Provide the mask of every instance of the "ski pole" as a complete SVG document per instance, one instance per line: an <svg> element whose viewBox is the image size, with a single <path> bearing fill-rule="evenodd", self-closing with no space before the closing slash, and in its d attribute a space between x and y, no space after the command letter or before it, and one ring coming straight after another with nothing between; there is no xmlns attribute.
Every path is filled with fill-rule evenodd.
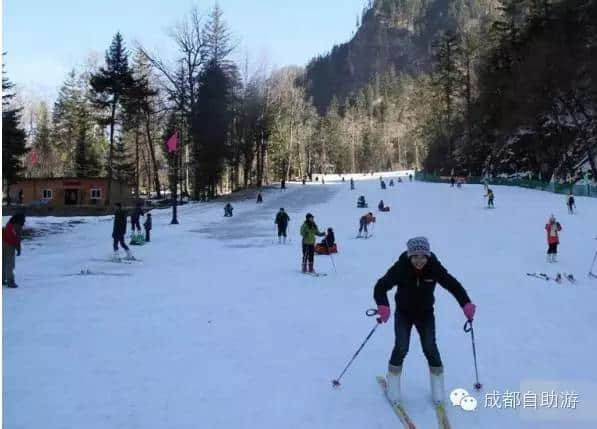
<svg viewBox="0 0 597 429"><path fill-rule="evenodd" d="M334 379L332 382L333 387L336 388L340 387L340 380L368 341L371 337L377 328L381 323L381 319L377 317L376 323L372 330L368 334L364 341L355 353L352 358L348 363L338 378ZM377 315L377 309L370 309L366 311L366 316L371 317Z"/></svg>
<svg viewBox="0 0 597 429"><path fill-rule="evenodd" d="M337 271L336 267L335 262L331 253L330 250L327 240L326 241L326 247L332 263L335 272L337 275Z"/></svg>
<svg viewBox="0 0 597 429"><path fill-rule="evenodd" d="M476 382L474 386L475 390L479 390L483 387L479 381L477 363L476 350L475 343L473 325L473 320L469 320L465 323L464 328L464 332L468 333L469 331L471 334L473 353L475 370Z"/></svg>
<svg viewBox="0 0 597 429"><path fill-rule="evenodd" d="M591 274L593 273L593 269L596 261L597 259L597 252L596 250L594 257L589 273Z"/></svg>

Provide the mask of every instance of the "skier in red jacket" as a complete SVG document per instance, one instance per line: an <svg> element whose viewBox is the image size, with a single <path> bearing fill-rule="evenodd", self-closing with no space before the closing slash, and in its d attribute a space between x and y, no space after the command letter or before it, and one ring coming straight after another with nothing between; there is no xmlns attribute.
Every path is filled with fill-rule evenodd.
<svg viewBox="0 0 597 429"><path fill-rule="evenodd" d="M557 262L557 247L559 243L559 233L562 229L561 224L557 222L555 216L552 214L549 219L548 223L544 226L547 233L547 241L548 245L547 256L547 262Z"/></svg>
<svg viewBox="0 0 597 429"><path fill-rule="evenodd" d="M3 239L2 248L3 252L2 257L2 284L12 288L18 288L14 278L15 258L15 254L20 257L21 249L21 234L25 221L25 216L21 213L11 217L3 229Z"/></svg>

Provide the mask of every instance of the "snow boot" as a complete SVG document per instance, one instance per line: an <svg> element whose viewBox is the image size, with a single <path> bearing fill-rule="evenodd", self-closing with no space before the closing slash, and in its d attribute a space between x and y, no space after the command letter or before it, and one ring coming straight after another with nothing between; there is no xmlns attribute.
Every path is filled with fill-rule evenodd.
<svg viewBox="0 0 597 429"><path fill-rule="evenodd" d="M132 254L129 248L127 251L126 249L126 255L125 259L128 260L135 260L135 258Z"/></svg>
<svg viewBox="0 0 597 429"><path fill-rule="evenodd" d="M390 364L388 370L386 378L387 386L386 393L389 399L393 405L399 404L401 401L401 385L400 387L402 366L395 366Z"/></svg>
<svg viewBox="0 0 597 429"><path fill-rule="evenodd" d="M309 273L314 273L314 265L313 263L309 263L308 269Z"/></svg>
<svg viewBox="0 0 597 429"><path fill-rule="evenodd" d="M430 367L430 377L432 396L432 400L434 404L438 405L444 402L445 393L444 388L443 367Z"/></svg>

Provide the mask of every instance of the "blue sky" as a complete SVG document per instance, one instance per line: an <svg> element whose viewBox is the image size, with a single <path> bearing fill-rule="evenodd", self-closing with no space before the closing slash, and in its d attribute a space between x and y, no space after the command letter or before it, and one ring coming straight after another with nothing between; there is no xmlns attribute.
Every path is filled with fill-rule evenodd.
<svg viewBox="0 0 597 429"><path fill-rule="evenodd" d="M17 84L55 92L64 80L68 71L83 62L91 51L99 52L102 58L115 32L121 31L129 48L135 40L140 42L151 51L158 51L162 57L172 58L175 52L166 33L195 5L207 13L215 4L214 0L199 2L176 0L4 0L3 21L3 49L8 77ZM287 1L265 0L218 0L229 27L242 44L240 51L247 50L254 59L266 56L268 64L279 66L293 64L304 65L315 55L327 52L335 43L347 41L355 28L356 16L361 13L365 0L303 0Z"/></svg>

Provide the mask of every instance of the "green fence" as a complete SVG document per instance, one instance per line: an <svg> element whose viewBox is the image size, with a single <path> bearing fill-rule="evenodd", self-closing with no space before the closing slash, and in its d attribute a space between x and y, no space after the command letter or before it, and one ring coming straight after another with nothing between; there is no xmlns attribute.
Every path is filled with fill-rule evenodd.
<svg viewBox="0 0 597 429"><path fill-rule="evenodd" d="M538 190L546 191L561 194L566 194L569 192L576 196L584 196L597 198L597 186L593 185L550 183L536 180L524 179L493 178L488 180L489 185L515 186ZM450 183L450 176L438 176L420 172L415 173L416 180L425 182L446 183ZM478 176L470 176L462 178L466 184L482 184L482 178Z"/></svg>

